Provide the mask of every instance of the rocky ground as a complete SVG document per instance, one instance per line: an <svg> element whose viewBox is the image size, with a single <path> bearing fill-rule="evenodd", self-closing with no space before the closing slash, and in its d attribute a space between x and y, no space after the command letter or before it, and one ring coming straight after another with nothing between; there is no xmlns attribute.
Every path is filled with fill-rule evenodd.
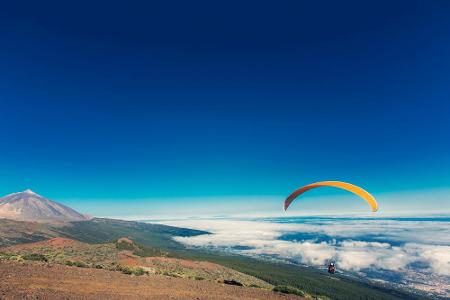
<svg viewBox="0 0 450 300"><path fill-rule="evenodd" d="M266 299L302 299L296 296L281 294L256 288L234 286L208 281L199 281L183 278L177 278L159 275L132 276L102 269L82 268L39 262L32 262L0 261L0 299Z"/></svg>

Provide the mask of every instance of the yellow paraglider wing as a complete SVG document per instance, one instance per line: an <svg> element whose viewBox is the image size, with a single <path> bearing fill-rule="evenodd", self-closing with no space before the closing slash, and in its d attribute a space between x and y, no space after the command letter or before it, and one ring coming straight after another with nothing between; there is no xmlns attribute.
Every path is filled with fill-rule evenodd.
<svg viewBox="0 0 450 300"><path fill-rule="evenodd" d="M300 188L296 190L291 194L287 198L284 203L284 209L286 210L293 201L299 196L305 192L312 189L319 187L323 187L327 186L330 187L334 187L349 191L365 200L371 207L373 212L376 212L378 209L378 205L374 197L369 193L363 189L355 185L349 183L338 181L321 181L323 182L318 182L307 185Z"/></svg>

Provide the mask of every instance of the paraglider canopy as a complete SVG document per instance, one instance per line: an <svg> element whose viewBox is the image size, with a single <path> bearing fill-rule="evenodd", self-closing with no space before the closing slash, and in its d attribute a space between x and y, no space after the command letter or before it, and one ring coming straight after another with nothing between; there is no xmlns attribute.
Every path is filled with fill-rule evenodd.
<svg viewBox="0 0 450 300"><path fill-rule="evenodd" d="M373 212L376 212L378 209L378 204L373 196L369 193L363 189L355 185L349 183L338 181L322 181L320 182L313 183L302 187L296 190L291 194L287 198L284 203L284 210L286 211L290 204L299 196L305 192L312 189L319 187L334 187L346 190L358 196L366 201L370 206Z"/></svg>

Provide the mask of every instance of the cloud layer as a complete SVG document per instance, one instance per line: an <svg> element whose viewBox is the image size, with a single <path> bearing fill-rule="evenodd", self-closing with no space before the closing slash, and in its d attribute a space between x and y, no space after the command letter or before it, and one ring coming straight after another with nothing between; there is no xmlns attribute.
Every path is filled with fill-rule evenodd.
<svg viewBox="0 0 450 300"><path fill-rule="evenodd" d="M340 270L352 271L368 275L374 271L387 273L391 272L402 275L403 280L414 282L415 274L420 273L421 278L435 278L428 283L436 285L441 289L448 290L450 281L450 227L448 222L411 221L387 220L340 220L328 219L306 220L285 220L265 221L225 220L188 220L163 222L170 225L205 230L213 234L190 237L175 237L177 241L189 246L219 248L254 256L269 256L315 266L323 266L330 260L336 261Z"/></svg>

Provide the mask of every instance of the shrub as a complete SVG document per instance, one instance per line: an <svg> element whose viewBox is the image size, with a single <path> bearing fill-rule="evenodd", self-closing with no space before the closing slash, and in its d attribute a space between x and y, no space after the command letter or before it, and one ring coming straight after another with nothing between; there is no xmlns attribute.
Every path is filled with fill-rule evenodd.
<svg viewBox="0 0 450 300"><path fill-rule="evenodd" d="M167 271L163 271L161 274L165 276L173 277L178 278L183 277L179 275L179 274Z"/></svg>
<svg viewBox="0 0 450 300"><path fill-rule="evenodd" d="M87 268L89 267L86 263L79 261L67 261L66 260L65 265L70 266L74 266L83 268Z"/></svg>
<svg viewBox="0 0 450 300"><path fill-rule="evenodd" d="M23 257L20 255L14 255L16 256L11 256L10 260L14 260L18 262L20 262L24 261Z"/></svg>
<svg viewBox="0 0 450 300"><path fill-rule="evenodd" d="M1 259L6 260L17 261L19 262L24 260L22 256L20 255L8 253L1 253L0 256L0 261Z"/></svg>
<svg viewBox="0 0 450 300"><path fill-rule="evenodd" d="M143 269L138 267L139 268L134 268L132 271L133 275L138 276L139 276L149 273L147 272Z"/></svg>
<svg viewBox="0 0 450 300"><path fill-rule="evenodd" d="M13 254L7 253L0 253L0 259L11 260L15 260L15 259L17 256Z"/></svg>
<svg viewBox="0 0 450 300"><path fill-rule="evenodd" d="M121 266L120 271L124 274L131 275L133 272L133 270L127 267L123 266Z"/></svg>
<svg viewBox="0 0 450 300"><path fill-rule="evenodd" d="M74 264L74 266L83 268L87 268L89 267L86 263L79 261L75 261Z"/></svg>
<svg viewBox="0 0 450 300"><path fill-rule="evenodd" d="M279 285L275 287L274 286L273 291L282 293L287 294L291 294L301 296L305 296L305 293L301 290L298 289L291 286L283 285Z"/></svg>
<svg viewBox="0 0 450 300"><path fill-rule="evenodd" d="M48 261L47 257L41 254L33 253L29 254L25 254L23 257L23 259L27 260L36 261L42 261L46 262Z"/></svg>
<svg viewBox="0 0 450 300"><path fill-rule="evenodd" d="M132 269L129 267L114 263L112 263L110 267L107 269L114 271L119 271L123 273L124 274L130 275L133 274L133 269Z"/></svg>
<svg viewBox="0 0 450 300"><path fill-rule="evenodd" d="M136 248L134 244L124 241L117 241L116 244L116 248L119 250L135 250L135 248Z"/></svg>
<svg viewBox="0 0 450 300"><path fill-rule="evenodd" d="M233 279L229 280L224 280L223 283L231 285L239 286L243 286L243 284Z"/></svg>

